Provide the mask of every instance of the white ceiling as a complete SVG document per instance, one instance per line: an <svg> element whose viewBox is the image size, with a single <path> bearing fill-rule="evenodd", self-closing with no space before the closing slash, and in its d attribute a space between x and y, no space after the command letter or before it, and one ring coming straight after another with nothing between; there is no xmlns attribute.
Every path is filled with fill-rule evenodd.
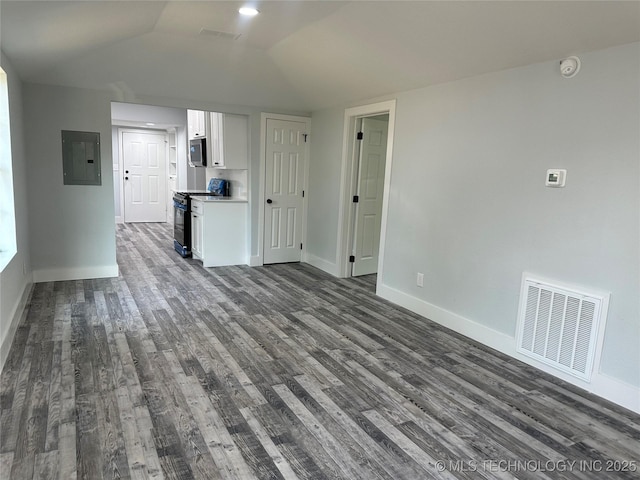
<svg viewBox="0 0 640 480"><path fill-rule="evenodd" d="M120 100L131 101L141 95L309 111L499 70L555 59L611 46L640 41L640 1L632 1L378 1L168 1L14 1L0 0L0 46L24 80L37 83L112 90ZM261 13L255 18L241 18L236 10L247 2L257 6Z"/></svg>

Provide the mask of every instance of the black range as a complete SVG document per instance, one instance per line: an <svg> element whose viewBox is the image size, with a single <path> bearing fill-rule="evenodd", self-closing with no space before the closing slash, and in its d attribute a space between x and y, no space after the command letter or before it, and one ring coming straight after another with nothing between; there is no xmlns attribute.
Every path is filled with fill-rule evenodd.
<svg viewBox="0 0 640 480"><path fill-rule="evenodd" d="M213 192L206 190L188 190L184 191L175 192L173 196L174 212L174 249L183 257L191 257L191 196L210 196Z"/></svg>

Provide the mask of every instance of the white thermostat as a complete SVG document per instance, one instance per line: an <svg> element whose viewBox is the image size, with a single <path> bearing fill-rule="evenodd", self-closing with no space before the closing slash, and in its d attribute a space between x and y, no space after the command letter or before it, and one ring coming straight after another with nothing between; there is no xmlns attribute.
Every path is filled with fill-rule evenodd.
<svg viewBox="0 0 640 480"><path fill-rule="evenodd" d="M546 174L546 178L545 185L549 187L564 187L566 178L566 169L549 169Z"/></svg>

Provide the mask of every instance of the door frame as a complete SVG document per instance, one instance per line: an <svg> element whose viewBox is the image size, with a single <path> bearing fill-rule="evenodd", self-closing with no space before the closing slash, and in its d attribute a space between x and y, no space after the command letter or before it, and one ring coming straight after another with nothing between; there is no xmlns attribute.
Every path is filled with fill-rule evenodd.
<svg viewBox="0 0 640 480"><path fill-rule="evenodd" d="M390 185L393 159L393 143L395 127L395 121L396 99L387 101L345 109L344 120L342 162L337 243L337 256L338 276L343 278L351 275L349 258L353 246L355 214L352 199L357 187L355 181L357 174L356 165L358 161L357 155L359 150L356 141L356 129L358 120L364 117L388 114L389 119L384 181L383 198L376 291L380 288L382 283Z"/></svg>
<svg viewBox="0 0 640 480"><path fill-rule="evenodd" d="M349 262L348 273L349 277L363 275L363 273L355 274L354 272L358 264L359 256L363 253L358 251L358 244L362 247L365 243L360 240L366 240L367 235L364 234L364 224L362 224L362 230L359 230L360 223L363 219L362 214L364 192L361 191L362 185L362 181L364 152L366 147L368 138L365 129L365 122L368 120L375 120L381 123L385 123L384 154L384 159L383 170L378 172L377 181L379 183L379 175L383 176L383 181L381 186L384 188L384 183L386 163L386 144L388 140L388 114L376 114L356 117L356 126L357 132L364 132L364 139L355 142L356 147L354 152L353 193L359 197L358 203L352 203L352 207L351 211L353 215L351 242L351 250L350 255L355 255L355 262ZM378 219L380 222L379 228L368 236L377 237L375 240L379 242L381 229L382 201L384 192L382 188L377 197L376 204L380 209L375 211L379 215ZM371 273L377 273L378 262L375 258L375 271ZM375 256L379 258L379 247ZM387 117L383 120L380 120L381 117ZM362 234L362 239L358 237Z"/></svg>
<svg viewBox="0 0 640 480"><path fill-rule="evenodd" d="M116 217L116 223L125 223L124 179L124 150L123 133L151 133L165 136L165 191L168 192L169 170L169 152L168 131L160 129L141 128L131 127L117 127L118 149L118 176L120 199L120 217ZM165 217L165 222L169 222L169 215L173 213L166 205L167 211Z"/></svg>
<svg viewBox="0 0 640 480"><path fill-rule="evenodd" d="M269 113L261 112L260 140L260 157L258 207L258 224L257 255L251 255L250 260L250 266L262 266L264 263L264 231L266 192L265 182L266 182L266 150L267 119L290 121L304 123L306 127L307 137L305 144L305 162L303 176L303 190L308 193L308 182L310 155L311 118L298 116ZM308 195L303 196L302 223L302 239L303 247L300 258L304 259L306 255L306 250Z"/></svg>

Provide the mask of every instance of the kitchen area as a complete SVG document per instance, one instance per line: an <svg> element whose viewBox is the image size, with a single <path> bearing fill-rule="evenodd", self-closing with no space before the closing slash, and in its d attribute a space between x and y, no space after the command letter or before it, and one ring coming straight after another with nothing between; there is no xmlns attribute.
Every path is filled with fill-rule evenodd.
<svg viewBox="0 0 640 480"><path fill-rule="evenodd" d="M114 185L116 204L116 221L122 223L141 221L163 221L173 225L173 245L167 245L183 257L191 257L202 262L204 267L249 264L248 227L249 217L248 198L250 146L249 135L249 115L201 110L146 106L112 102L112 113L114 168ZM142 212L134 216L128 212Z"/></svg>

